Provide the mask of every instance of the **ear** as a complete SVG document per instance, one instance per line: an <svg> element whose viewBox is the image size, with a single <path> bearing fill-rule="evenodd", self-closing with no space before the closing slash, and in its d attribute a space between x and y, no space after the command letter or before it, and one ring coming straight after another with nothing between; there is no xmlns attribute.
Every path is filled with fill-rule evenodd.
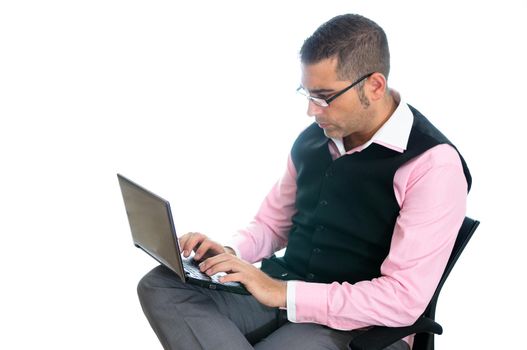
<svg viewBox="0 0 527 350"><path fill-rule="evenodd" d="M368 97L373 101L383 99L387 90L387 81L385 77L382 73L376 72L370 76L366 82L365 87Z"/></svg>

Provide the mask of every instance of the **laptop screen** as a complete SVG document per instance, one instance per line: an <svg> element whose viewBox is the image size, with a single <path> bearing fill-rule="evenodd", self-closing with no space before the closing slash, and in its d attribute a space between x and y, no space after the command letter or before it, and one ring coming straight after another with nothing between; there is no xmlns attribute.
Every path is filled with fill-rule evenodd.
<svg viewBox="0 0 527 350"><path fill-rule="evenodd" d="M119 181L130 226L134 244L141 248L161 263L174 271L185 281L185 275L183 269L175 231L172 219L169 202L145 189L126 178L118 174Z"/></svg>

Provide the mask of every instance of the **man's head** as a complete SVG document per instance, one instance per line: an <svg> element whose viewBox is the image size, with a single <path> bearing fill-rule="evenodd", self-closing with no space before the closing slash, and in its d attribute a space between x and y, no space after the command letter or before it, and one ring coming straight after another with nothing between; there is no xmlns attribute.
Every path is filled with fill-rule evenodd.
<svg viewBox="0 0 527 350"><path fill-rule="evenodd" d="M374 22L362 16L355 14L347 14L335 17L320 26L310 37L306 39L300 51L301 60L303 64L313 64L329 58L337 58L337 77L342 80L355 80L371 72L380 72L388 79L390 67L390 56L387 38L383 29Z"/></svg>
<svg viewBox="0 0 527 350"><path fill-rule="evenodd" d="M299 90L309 97L308 115L316 117L316 121L328 137L343 138L355 145L366 140L385 122L394 109L394 105L387 88L387 77L390 69L388 44L385 33L376 23L362 16L350 14L335 17L318 28L312 36L305 40L300 52L302 67L302 84Z"/></svg>

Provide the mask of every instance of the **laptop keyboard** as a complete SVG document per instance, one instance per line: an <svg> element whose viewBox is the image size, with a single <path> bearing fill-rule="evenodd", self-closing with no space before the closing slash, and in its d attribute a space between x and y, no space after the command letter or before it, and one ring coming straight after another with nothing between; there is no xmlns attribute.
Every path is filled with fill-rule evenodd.
<svg viewBox="0 0 527 350"><path fill-rule="evenodd" d="M227 282L223 283L219 281L219 278L227 274L222 272L216 274L212 276L209 276L204 273L200 271L199 267L196 261L190 258L191 259L183 259L183 263L185 271L187 272L189 276L196 279L207 280L216 283L229 286L239 286L239 284L234 282Z"/></svg>

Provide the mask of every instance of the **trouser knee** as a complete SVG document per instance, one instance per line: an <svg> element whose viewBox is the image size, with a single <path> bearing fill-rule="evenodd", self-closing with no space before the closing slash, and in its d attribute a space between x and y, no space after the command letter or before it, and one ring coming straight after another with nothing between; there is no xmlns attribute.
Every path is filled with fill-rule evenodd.
<svg viewBox="0 0 527 350"><path fill-rule="evenodd" d="M142 304L145 299L145 297L148 293L149 288L150 290L150 285L149 281L148 274L144 276L143 276L139 282L137 286L137 294Z"/></svg>
<svg viewBox="0 0 527 350"><path fill-rule="evenodd" d="M177 287L181 282L178 276L174 273L162 265L155 268L145 275L139 282L137 286L137 290L138 296L142 304L146 302L154 296L156 290Z"/></svg>

